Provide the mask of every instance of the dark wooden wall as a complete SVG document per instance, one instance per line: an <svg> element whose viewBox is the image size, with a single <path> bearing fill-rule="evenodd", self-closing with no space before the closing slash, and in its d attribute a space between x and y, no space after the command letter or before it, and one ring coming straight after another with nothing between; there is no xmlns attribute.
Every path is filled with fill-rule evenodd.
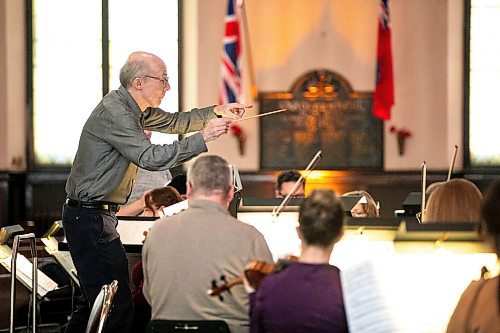
<svg viewBox="0 0 500 333"><path fill-rule="evenodd" d="M54 221L61 219L61 210L65 197L65 184L68 174L63 172L34 172L20 173L0 172L0 226L20 224L29 232L34 232L39 237L51 226ZM360 189L368 191L377 200L381 202L381 215L386 217L393 216L395 209L401 209L403 201L410 192L420 191L421 185L421 177L419 172L364 172L331 171L314 174L307 181L307 193L316 188L330 188L339 193ZM265 173L249 173L241 174L243 189L242 193L243 197L272 197L274 193L274 184L278 172L269 172ZM9 276L5 270L0 267L0 303L4 304L0 308L0 329L8 327L8 292L10 284ZM472 181L484 192L491 181L495 179L500 179L500 175L492 174L455 174L454 177L463 177ZM17 324L21 325L27 314L28 295L25 287L18 285L18 299L16 305L16 312L18 316ZM446 179L446 171L428 173L427 184ZM69 310L68 299L63 299L57 317L54 322L61 320ZM50 307L54 309L55 303L49 303Z"/></svg>
<svg viewBox="0 0 500 333"><path fill-rule="evenodd" d="M19 224L32 230L39 236L43 234L55 220L60 220L62 205L65 199L65 184L68 174L67 172L36 172L18 173L0 172L0 226ZM401 209L403 201L410 192L420 191L421 185L421 177L419 172L394 172L344 171L325 171L317 175L313 174L307 181L307 190L309 191L315 188L332 188L338 193L361 189L368 191L381 205L381 216L393 216L394 209ZM242 197L272 197L274 193L274 183L278 172L267 172L265 173L242 173L241 177L243 185ZM455 174L454 177L463 177L473 181L483 192L493 179L500 179L500 174ZM447 172L428 172L427 184L446 179Z"/></svg>

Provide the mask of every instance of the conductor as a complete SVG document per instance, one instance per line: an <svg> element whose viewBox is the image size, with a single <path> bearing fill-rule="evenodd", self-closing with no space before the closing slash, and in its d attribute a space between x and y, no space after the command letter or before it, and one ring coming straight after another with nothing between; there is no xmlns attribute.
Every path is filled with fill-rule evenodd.
<svg viewBox="0 0 500 333"><path fill-rule="evenodd" d="M116 229L118 221L115 215L119 205L124 204L129 196L138 167L150 170L165 170L207 151L206 143L214 140L227 132L231 119L217 117L241 118L247 106L236 103L206 107L185 112L168 113L158 108L165 94L170 88L166 65L158 56L144 52L133 52L120 71L120 87L106 95L93 111L83 127L78 148L66 186L67 198L63 206L62 220L71 255L83 290L83 297L77 301L76 309L67 325L66 332L85 332L91 307L102 286L118 280L118 289L113 301L113 308L106 324L105 332L129 332L132 319L132 298L129 283L128 265L125 251ZM200 132L167 145L153 145L147 137L144 130L172 133Z"/></svg>

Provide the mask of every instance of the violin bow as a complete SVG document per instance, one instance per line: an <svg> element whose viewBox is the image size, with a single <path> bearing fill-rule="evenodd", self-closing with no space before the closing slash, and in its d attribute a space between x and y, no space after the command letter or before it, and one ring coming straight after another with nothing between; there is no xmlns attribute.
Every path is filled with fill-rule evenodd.
<svg viewBox="0 0 500 333"><path fill-rule="evenodd" d="M421 169L422 171L422 189L421 208L421 215L420 215L423 219L424 210L425 212L426 200L426 184L427 172L426 163L427 162L423 161Z"/></svg>
<svg viewBox="0 0 500 333"><path fill-rule="evenodd" d="M289 202L303 181L314 169L320 160L322 156L322 152L320 149L315 155L299 178L295 183L291 190L288 194L283 200L280 205L274 208L272 214L273 217L278 217L281 212L286 206Z"/></svg>
<svg viewBox="0 0 500 333"><path fill-rule="evenodd" d="M450 165L447 178L447 182L450 181L456 159L458 149L458 145L455 145L454 148L454 152Z"/></svg>

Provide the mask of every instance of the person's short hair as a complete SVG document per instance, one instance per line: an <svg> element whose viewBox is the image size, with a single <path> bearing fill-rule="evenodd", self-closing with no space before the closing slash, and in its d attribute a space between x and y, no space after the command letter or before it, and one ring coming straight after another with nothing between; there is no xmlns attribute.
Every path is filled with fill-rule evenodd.
<svg viewBox="0 0 500 333"><path fill-rule="evenodd" d="M303 241L310 245L316 245L326 247L332 244L342 232L344 224L345 216L344 209L339 199L336 195L334 191L321 189L321 190L316 189L301 203L299 214L299 225L298 229L302 236Z"/></svg>
<svg viewBox="0 0 500 333"><path fill-rule="evenodd" d="M497 255L500 255L500 188L500 181L497 180L491 184L486 192L482 205L481 210L481 216L486 226L486 232L494 238L496 249Z"/></svg>
<svg viewBox="0 0 500 333"><path fill-rule="evenodd" d="M145 207L155 213L161 206L167 207L183 200L181 196L177 190L173 187L169 186L158 188L152 190L145 195L144 199L145 203Z"/></svg>
<svg viewBox="0 0 500 333"><path fill-rule="evenodd" d="M423 222L480 222L480 210L482 199L482 194L475 184L468 180L461 178L454 178L440 185L433 191L429 197L423 217Z"/></svg>
<svg viewBox="0 0 500 333"><path fill-rule="evenodd" d="M301 174L296 170L288 170L280 173L277 178L276 186L276 190L281 191L282 187L282 184L286 182L296 182L299 178L300 180ZM305 178L302 181L304 188L305 188L306 181Z"/></svg>
<svg viewBox="0 0 500 333"><path fill-rule="evenodd" d="M233 188L231 171L226 160L225 160L219 156L212 155L200 156L189 168L187 175L187 179L190 185L193 194L199 194L208 196L214 194L227 195Z"/></svg>
<svg viewBox="0 0 500 333"><path fill-rule="evenodd" d="M363 196L367 199L367 203L361 203L361 207L362 206L365 213L366 213L366 217L372 218L373 217L378 217L379 215L379 210L378 205L373 198L368 192L361 190L355 190L357 191L353 191L345 193L341 196Z"/></svg>
<svg viewBox="0 0 500 333"><path fill-rule="evenodd" d="M147 75L150 70L150 66L148 62L143 58L136 57L133 59L128 59L126 63L121 68L119 77L121 85L126 88L129 88L132 84L133 80L138 77L143 77Z"/></svg>
<svg viewBox="0 0 500 333"><path fill-rule="evenodd" d="M431 193L441 185L447 182L445 181L438 181L440 182L435 182L430 184L426 189L426 193L427 197L429 197Z"/></svg>

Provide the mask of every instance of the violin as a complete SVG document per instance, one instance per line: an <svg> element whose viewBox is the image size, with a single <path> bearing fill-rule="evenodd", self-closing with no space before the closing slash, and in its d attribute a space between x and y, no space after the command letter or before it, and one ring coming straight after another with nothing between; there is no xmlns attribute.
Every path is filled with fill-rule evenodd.
<svg viewBox="0 0 500 333"><path fill-rule="evenodd" d="M289 263L293 261L298 261L298 257L294 256L288 256L283 259L278 260L277 262L273 264L257 260L251 261L245 268L244 274L251 287L256 290L259 288L260 284L264 277L272 273L281 271L288 266ZM224 283L218 287L215 280L212 281L212 287L206 293L211 296L218 296L222 300L221 294L226 291L230 292L230 288L236 285L243 283L243 277L234 278L227 281L223 275L221 279Z"/></svg>

